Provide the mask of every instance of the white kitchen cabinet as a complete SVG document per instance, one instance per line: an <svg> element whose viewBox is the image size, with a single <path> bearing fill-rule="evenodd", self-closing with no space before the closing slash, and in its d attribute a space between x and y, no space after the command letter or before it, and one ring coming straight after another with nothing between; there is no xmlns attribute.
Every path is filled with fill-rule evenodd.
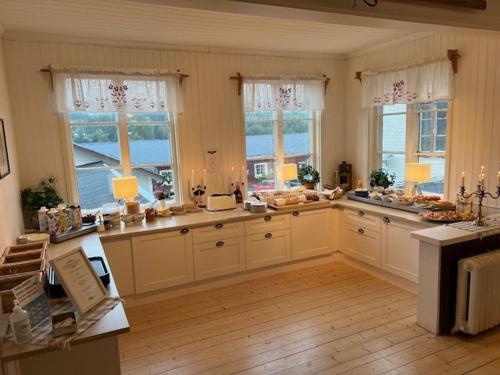
<svg viewBox="0 0 500 375"><path fill-rule="evenodd" d="M285 229L283 230L279 230L247 235L245 240L246 258L246 265L247 269L252 269L287 262L291 260L290 229Z"/></svg>
<svg viewBox="0 0 500 375"><path fill-rule="evenodd" d="M237 237L239 238L220 239L216 241L198 244L194 244L194 257L195 279L200 280L238 272L245 270L245 242L243 237Z"/></svg>
<svg viewBox="0 0 500 375"><path fill-rule="evenodd" d="M363 225L355 225L347 223L344 223L343 230L343 252L347 255L374 266L376 267L380 267L380 254L381 250L380 237L380 233L362 226Z"/></svg>
<svg viewBox="0 0 500 375"><path fill-rule="evenodd" d="M190 282L194 280L193 248L191 231L187 229L182 229L178 231L147 235L137 236L132 238L133 257L135 276L135 285L137 293L147 292Z"/></svg>
<svg viewBox="0 0 500 375"><path fill-rule="evenodd" d="M416 224L411 224L384 216L382 228L382 241L381 266L384 270L405 278L414 282L418 282L419 246L419 241L411 237L411 232L426 228Z"/></svg>
<svg viewBox="0 0 500 375"><path fill-rule="evenodd" d="M331 245L331 227L330 229L332 209L328 208L327 209L304 211L293 211L291 219L291 238L292 260L300 259L327 254L332 252Z"/></svg>
<svg viewBox="0 0 500 375"><path fill-rule="evenodd" d="M135 290L133 266L131 239L127 238L125 239L109 240L101 242L112 274L120 296L122 297L135 294Z"/></svg>

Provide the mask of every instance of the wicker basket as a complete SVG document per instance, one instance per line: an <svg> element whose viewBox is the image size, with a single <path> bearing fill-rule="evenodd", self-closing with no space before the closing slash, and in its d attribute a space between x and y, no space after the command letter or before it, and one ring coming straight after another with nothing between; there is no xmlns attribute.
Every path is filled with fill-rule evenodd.
<svg viewBox="0 0 500 375"><path fill-rule="evenodd" d="M34 276L38 277L40 282L44 279L44 275L46 268L46 256L47 242L13 246L7 248L0 259L0 296L3 312L7 313L11 312L14 306L14 296L12 289L24 281Z"/></svg>

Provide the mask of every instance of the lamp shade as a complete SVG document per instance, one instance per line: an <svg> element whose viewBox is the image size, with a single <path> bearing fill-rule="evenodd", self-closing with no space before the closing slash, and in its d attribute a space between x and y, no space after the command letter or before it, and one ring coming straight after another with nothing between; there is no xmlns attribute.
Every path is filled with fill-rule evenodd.
<svg viewBox="0 0 500 375"><path fill-rule="evenodd" d="M132 176L130 177L123 177L113 178L112 180L113 194L116 199L122 199L135 198L138 194L138 184L137 177Z"/></svg>
<svg viewBox="0 0 500 375"><path fill-rule="evenodd" d="M284 165L279 165L278 169L279 171L280 177L282 181L287 181L296 180L298 177L297 165L295 164L282 164Z"/></svg>
<svg viewBox="0 0 500 375"><path fill-rule="evenodd" d="M406 163L406 180L410 182L420 183L429 182L431 178L431 164L411 163Z"/></svg>

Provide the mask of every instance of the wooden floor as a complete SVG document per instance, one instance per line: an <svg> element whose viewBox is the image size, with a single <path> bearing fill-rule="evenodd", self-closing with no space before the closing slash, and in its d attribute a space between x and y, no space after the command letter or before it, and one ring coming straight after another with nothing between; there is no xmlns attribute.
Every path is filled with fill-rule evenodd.
<svg viewBox="0 0 500 375"><path fill-rule="evenodd" d="M340 262L292 271L213 290L181 297L158 303L127 308L132 331L119 339L123 374L292 374L417 374L500 374L500 328L475 337L461 336L436 337L416 325L416 297L410 293Z"/></svg>

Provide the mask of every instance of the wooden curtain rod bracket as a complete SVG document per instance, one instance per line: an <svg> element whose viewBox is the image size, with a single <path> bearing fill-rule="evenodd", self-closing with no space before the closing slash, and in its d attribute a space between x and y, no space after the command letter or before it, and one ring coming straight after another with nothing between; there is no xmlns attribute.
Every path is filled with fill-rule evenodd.
<svg viewBox="0 0 500 375"><path fill-rule="evenodd" d="M328 85L330 81L330 78L325 74L323 74L324 80L324 94L326 97L327 89Z"/></svg>
<svg viewBox="0 0 500 375"><path fill-rule="evenodd" d="M458 73L458 60L461 56L459 54L457 49L453 49L455 50L448 50L447 52L447 56L450 61L451 61L452 65L453 72L456 74Z"/></svg>
<svg viewBox="0 0 500 375"><path fill-rule="evenodd" d="M238 96L242 96L241 95L243 84L243 77L239 71L236 76L231 76L230 79L237 80L238 86Z"/></svg>

